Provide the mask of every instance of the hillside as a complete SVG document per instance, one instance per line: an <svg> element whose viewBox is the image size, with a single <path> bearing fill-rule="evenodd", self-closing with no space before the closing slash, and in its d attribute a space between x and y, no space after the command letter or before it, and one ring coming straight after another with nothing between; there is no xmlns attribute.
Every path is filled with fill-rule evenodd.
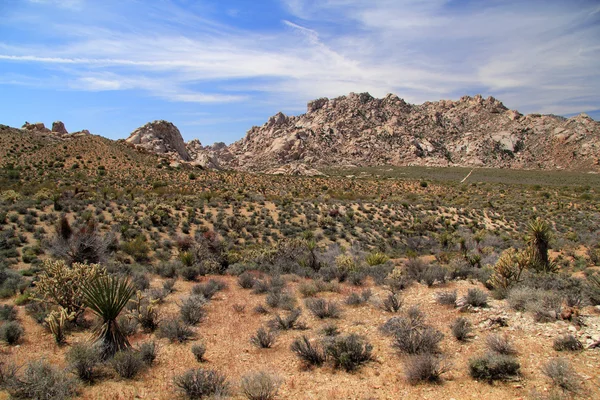
<svg viewBox="0 0 600 400"><path fill-rule="evenodd" d="M495 168L600 170L600 124L584 114L567 119L559 116L533 114L524 116L517 111L507 109L501 102L491 97L487 98L463 96L459 101L444 100L416 105L409 104L392 93L381 99L374 98L367 93L352 94L332 99L323 98L310 102L306 113L299 116L289 116L279 113L270 118L263 126L250 129L244 138L216 152L223 165L233 168L254 171L267 171L287 164L304 163L316 168L345 165L368 166L390 165L399 166L411 165L432 166L471 166Z"/></svg>

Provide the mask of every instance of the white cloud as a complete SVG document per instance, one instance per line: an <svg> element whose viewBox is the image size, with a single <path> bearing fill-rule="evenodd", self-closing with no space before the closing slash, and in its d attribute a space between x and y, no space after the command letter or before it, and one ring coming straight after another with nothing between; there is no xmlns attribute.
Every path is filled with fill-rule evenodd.
<svg viewBox="0 0 600 400"><path fill-rule="evenodd" d="M556 113L568 113L577 108L600 109L600 80L597 69L600 64L600 50L596 38L600 37L599 8L591 2L546 1L542 3L493 0L472 4L439 0L382 0L375 2L352 0L284 0L292 15L282 19L280 31L248 31L225 25L200 12L194 13L168 2L144 3L144 12L134 18L120 10L80 1L35 0L57 6L69 4L88 7L89 20L67 19L49 23L47 28L61 39L50 45L0 43L0 62L30 62L58 70L67 77L69 88L89 91L138 89L171 101L204 103L259 101L294 110L311 98L346 94L351 91L368 91L379 97L391 91L415 103L481 92L498 97L511 107L527 112L550 110Z"/></svg>

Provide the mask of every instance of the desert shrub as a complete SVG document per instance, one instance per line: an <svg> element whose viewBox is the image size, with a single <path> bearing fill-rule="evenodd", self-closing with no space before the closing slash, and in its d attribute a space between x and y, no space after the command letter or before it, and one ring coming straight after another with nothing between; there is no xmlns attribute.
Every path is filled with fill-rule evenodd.
<svg viewBox="0 0 600 400"><path fill-rule="evenodd" d="M510 306L515 310L520 311L524 311L530 308L532 304L536 303L537 299L540 294L540 291L535 289L523 287L515 287L509 291L507 296L507 300Z"/></svg>
<svg viewBox="0 0 600 400"><path fill-rule="evenodd" d="M456 290L453 291L444 291L436 293L436 299L439 304L445 305L449 305L456 306L457 294Z"/></svg>
<svg viewBox="0 0 600 400"><path fill-rule="evenodd" d="M301 295L303 297L312 297L316 296L319 292L319 288L315 282L311 281L309 282L303 282L299 285L297 290Z"/></svg>
<svg viewBox="0 0 600 400"><path fill-rule="evenodd" d="M146 262L150 260L149 256L151 249L147 242L145 235L141 234L134 239L130 241L125 242L121 244L121 250L125 253L132 257L136 262Z"/></svg>
<svg viewBox="0 0 600 400"><path fill-rule="evenodd" d="M297 338L292 342L291 347L291 351L295 353L302 361L308 365L314 366L318 366L322 365L325 361L326 357L324 352L321 346L317 343L311 343L310 339L304 335L299 338Z"/></svg>
<svg viewBox="0 0 600 400"><path fill-rule="evenodd" d="M366 303L365 299L358 293L354 292L352 292L345 300L345 304L349 306L357 306L362 305Z"/></svg>
<svg viewBox="0 0 600 400"><path fill-rule="evenodd" d="M179 274L187 281L195 281L199 275L200 273L197 267L189 266L180 269Z"/></svg>
<svg viewBox="0 0 600 400"><path fill-rule="evenodd" d="M490 279L490 283L495 289L505 291L521 281L521 277L526 268L528 267L531 257L530 251L527 249L518 251L512 248L509 248L502 253L493 268L493 273Z"/></svg>
<svg viewBox="0 0 600 400"><path fill-rule="evenodd" d="M333 324L327 324L321 329L321 333L325 336L332 337L336 336L340 334L340 332L337 326Z"/></svg>
<svg viewBox="0 0 600 400"><path fill-rule="evenodd" d="M174 385L190 399L200 399L212 396L216 398L227 395L229 386L224 375L215 370L201 369L191 369L181 375L174 377Z"/></svg>
<svg viewBox="0 0 600 400"><path fill-rule="evenodd" d="M281 383L280 379L262 371L254 373L251 373L242 377L240 384L241 391L246 398L250 400L272 400L276 398Z"/></svg>
<svg viewBox="0 0 600 400"><path fill-rule="evenodd" d="M224 290L227 286L223 281L211 279L207 282L196 285L192 288L192 293L196 295L200 295L204 296L208 301L218 292Z"/></svg>
<svg viewBox="0 0 600 400"><path fill-rule="evenodd" d="M472 378L489 382L492 382L498 380L509 380L518 377L520 372L520 364L516 358L512 356L494 353L488 353L482 356L473 358L469 360L469 371Z"/></svg>
<svg viewBox="0 0 600 400"><path fill-rule="evenodd" d="M386 263L389 259L389 258L386 254L379 252L375 252L368 254L364 261L371 267L379 265Z"/></svg>
<svg viewBox="0 0 600 400"><path fill-rule="evenodd" d="M200 343L195 344L191 347L191 351L194 356L198 362L203 362L204 360L204 356L206 352L206 346L204 343L200 342Z"/></svg>
<svg viewBox="0 0 600 400"><path fill-rule="evenodd" d="M138 350L140 357L144 364L149 365L153 364L157 357L158 349L156 342L152 341L148 341L150 342L145 342L139 345Z"/></svg>
<svg viewBox="0 0 600 400"><path fill-rule="evenodd" d="M131 282L136 289L137 290L142 291L147 290L150 286L150 281L147 275L143 273L137 273L132 276Z"/></svg>
<svg viewBox="0 0 600 400"><path fill-rule="evenodd" d="M439 383L441 380L441 376L449 370L449 365L445 363L441 357L430 354L420 354L411 356L405 361L405 375L408 382L413 385L423 382L428 383Z"/></svg>
<svg viewBox="0 0 600 400"><path fill-rule="evenodd" d="M68 399L76 395L77 391L76 381L68 376L64 371L57 369L43 361L35 361L29 363L21 377L13 376L7 383L6 388L11 397L15 399L24 399L43 400L47 399L58 400Z"/></svg>
<svg viewBox="0 0 600 400"><path fill-rule="evenodd" d="M386 311L395 313L399 311L402 306L403 302L401 298L397 295L394 293L389 293L383 301L382 304L382 308Z"/></svg>
<svg viewBox="0 0 600 400"><path fill-rule="evenodd" d="M111 365L117 374L121 377L125 379L132 379L140 372L144 365L144 361L142 359L140 354L135 351L127 350L117 352L110 362Z"/></svg>
<svg viewBox="0 0 600 400"><path fill-rule="evenodd" d="M553 348L557 351L578 351L583 349L583 344L574 336L570 334L566 334L568 335L558 337L554 340L553 344Z"/></svg>
<svg viewBox="0 0 600 400"><path fill-rule="evenodd" d="M153 332L159 325L159 315L155 300L149 299L147 297L143 296L141 292L137 292L136 297L129 302L130 311L128 316L135 320L142 328L145 332Z"/></svg>
<svg viewBox="0 0 600 400"><path fill-rule="evenodd" d="M182 264L177 261L173 261L169 262L162 262L158 264L155 268L155 273L164 278L174 278L178 276L178 271L182 268Z"/></svg>
<svg viewBox="0 0 600 400"><path fill-rule="evenodd" d="M260 304L254 308L254 312L262 315L269 314L270 312L264 305Z"/></svg>
<svg viewBox="0 0 600 400"><path fill-rule="evenodd" d="M265 301L270 307L275 308L281 308L285 310L292 310L295 306L297 301L295 297L290 293L286 291L281 291L269 291Z"/></svg>
<svg viewBox="0 0 600 400"><path fill-rule="evenodd" d="M472 330L473 330L471 322L467 319L463 317L458 317L451 325L451 330L455 338L460 341L465 341L471 337Z"/></svg>
<svg viewBox="0 0 600 400"><path fill-rule="evenodd" d="M443 338L443 334L439 331L431 326L418 324L417 326L406 319L401 319L399 324L393 328L393 347L403 353L410 354L439 353L439 344Z"/></svg>
<svg viewBox="0 0 600 400"><path fill-rule="evenodd" d="M174 291L174 287L177 279L171 278L166 280L163 283L163 290L168 294L173 293Z"/></svg>
<svg viewBox="0 0 600 400"><path fill-rule="evenodd" d="M80 343L71 347L71 349L67 352L66 357L69 367L80 379L86 382L93 382L96 375L96 369L101 360L101 349L97 346L91 345L84 343Z"/></svg>
<svg viewBox="0 0 600 400"><path fill-rule="evenodd" d="M5 304L0 306L0 321L15 321L17 318L17 310L15 306L11 305Z"/></svg>
<svg viewBox="0 0 600 400"><path fill-rule="evenodd" d="M320 319L331 318L339 318L341 314L341 310L337 304L331 301L328 301L324 299L312 298L308 298L305 302L306 307L312 312L314 316Z"/></svg>
<svg viewBox="0 0 600 400"><path fill-rule="evenodd" d="M184 300L180 307L180 315L183 322L190 325L196 325L205 317L206 313L204 307L206 303L206 299L199 295L194 295Z"/></svg>
<svg viewBox="0 0 600 400"><path fill-rule="evenodd" d="M507 335L503 336L492 334L487 337L486 342L487 347L493 352L504 355L516 355L517 351L516 349L508 337Z"/></svg>
<svg viewBox="0 0 600 400"><path fill-rule="evenodd" d="M139 324L137 320L136 319L129 316L125 317L123 316L118 318L117 322L121 328L122 333L126 336L130 336L134 335L137 331Z"/></svg>
<svg viewBox="0 0 600 400"><path fill-rule="evenodd" d="M270 289L270 283L265 280L259 279L255 279L255 281L252 289L252 293L257 294L262 294L267 293Z"/></svg>
<svg viewBox="0 0 600 400"><path fill-rule="evenodd" d="M581 387L579 382L581 378L575 371L566 359L560 358L550 359L542 368L542 371L547 377L551 379L552 383L556 386L567 392L576 393L580 391Z"/></svg>
<svg viewBox="0 0 600 400"><path fill-rule="evenodd" d="M429 287L433 286L436 283L444 283L446 280L447 273L445 269L438 265L431 265L426 268L422 273L420 280L424 283Z"/></svg>
<svg viewBox="0 0 600 400"><path fill-rule="evenodd" d="M244 272L238 276L238 280L237 281L239 286L244 289L250 289L254 286L255 280L255 279L251 274L247 272Z"/></svg>
<svg viewBox="0 0 600 400"><path fill-rule="evenodd" d="M355 334L351 334L346 336L338 336L327 342L325 346L325 352L333 361L335 368L342 368L348 372L356 370L358 367L372 359L372 352L373 346L363 338Z"/></svg>
<svg viewBox="0 0 600 400"><path fill-rule="evenodd" d="M0 325L0 339L10 345L14 345L17 344L24 334L24 330L22 326L18 322L14 321L9 321Z"/></svg>
<svg viewBox="0 0 600 400"><path fill-rule="evenodd" d="M261 327L257 331L252 337L251 335L250 341L253 345L259 348L271 348L275 343L276 339L276 335L274 332L266 330L265 328Z"/></svg>
<svg viewBox="0 0 600 400"><path fill-rule="evenodd" d="M467 295L463 299L464 303L473 307L486 307L487 305L488 295L482 290L477 288L473 288L468 290Z"/></svg>
<svg viewBox="0 0 600 400"><path fill-rule="evenodd" d="M183 323L177 319L169 319L164 321L160 324L158 329L157 334L159 338L166 338L173 342L177 342L182 343L188 341L194 337L194 333L188 325Z"/></svg>
<svg viewBox="0 0 600 400"><path fill-rule="evenodd" d="M270 329L279 330L302 329L306 328L304 324L298 321L301 314L301 308L293 309L286 317L282 317L278 314L276 314L274 319L269 322Z"/></svg>
<svg viewBox="0 0 600 400"><path fill-rule="evenodd" d="M70 265L74 263L85 263L94 264L104 262L108 255L108 241L99 235L97 223L92 219L83 225L75 229L71 227L65 216L61 216L56 226L56 233L51 242L50 249L51 254L57 258L65 261Z"/></svg>

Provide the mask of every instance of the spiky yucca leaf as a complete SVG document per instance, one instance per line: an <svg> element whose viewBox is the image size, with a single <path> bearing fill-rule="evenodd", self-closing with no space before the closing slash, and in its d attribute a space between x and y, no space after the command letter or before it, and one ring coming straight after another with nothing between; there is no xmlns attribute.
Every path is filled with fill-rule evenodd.
<svg viewBox="0 0 600 400"><path fill-rule="evenodd" d="M130 284L126 278L121 278L113 276L101 276L85 285L82 290L84 295L84 300L85 304L88 308L102 319L102 324L98 326L95 332L96 337L95 340L101 344L104 359L112 357L118 351L125 350L131 346L116 320L124 307L135 292L134 286Z"/></svg>

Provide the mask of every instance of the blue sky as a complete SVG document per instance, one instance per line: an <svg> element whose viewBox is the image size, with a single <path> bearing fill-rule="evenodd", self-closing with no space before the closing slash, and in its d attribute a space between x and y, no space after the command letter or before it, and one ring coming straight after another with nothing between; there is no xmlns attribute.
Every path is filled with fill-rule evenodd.
<svg viewBox="0 0 600 400"><path fill-rule="evenodd" d="M599 1L509 0L257 0L251 1L231 0L1 0L0 7L0 123L19 127L26 121L50 124L61 119L70 132L83 129L111 138L125 138L133 129L155 119L166 119L178 126L186 141L197 137L204 145L219 141L230 143L243 137L251 126L260 125L279 110L289 115L304 113L308 100L367 91L378 98L392 92L412 103L458 98L466 94L494 95L509 107L525 113L535 112L568 115L584 112L600 120L600 5Z"/></svg>

